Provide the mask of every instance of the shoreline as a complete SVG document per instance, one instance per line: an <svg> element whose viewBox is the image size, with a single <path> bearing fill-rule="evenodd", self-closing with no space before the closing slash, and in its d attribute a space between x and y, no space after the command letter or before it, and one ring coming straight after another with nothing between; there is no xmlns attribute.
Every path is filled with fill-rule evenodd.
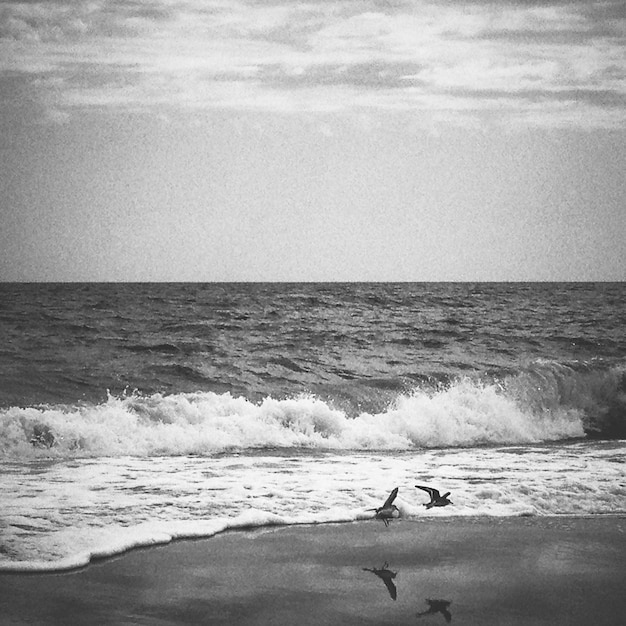
<svg viewBox="0 0 626 626"><path fill-rule="evenodd" d="M465 624L615 624L626 612L623 581L626 577L626 516L556 517L474 518L451 517L393 521L389 528L374 520L334 524L283 526L230 530L208 538L176 540L166 544L139 548L108 558L100 558L79 569L59 572L0 573L0 623L9 625L86 623L95 624L324 624L444 624L449 621Z"/></svg>

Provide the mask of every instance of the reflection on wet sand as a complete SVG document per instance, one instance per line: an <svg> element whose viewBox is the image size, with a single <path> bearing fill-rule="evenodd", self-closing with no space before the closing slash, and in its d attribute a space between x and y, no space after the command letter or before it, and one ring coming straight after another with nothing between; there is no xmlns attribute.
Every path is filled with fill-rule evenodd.
<svg viewBox="0 0 626 626"><path fill-rule="evenodd" d="M392 571L388 569L388 564L386 561L381 568L363 568L364 571L368 571L373 573L377 576L382 579L392 599L396 601L397 595L397 590L393 580L396 577L397 573Z"/></svg>
<svg viewBox="0 0 626 626"><path fill-rule="evenodd" d="M451 613L448 610L451 603L450 601L437 599L426 599L426 603L429 605L429 609L423 612L417 613L417 617L421 617L441 613L447 622L450 623L452 619Z"/></svg>

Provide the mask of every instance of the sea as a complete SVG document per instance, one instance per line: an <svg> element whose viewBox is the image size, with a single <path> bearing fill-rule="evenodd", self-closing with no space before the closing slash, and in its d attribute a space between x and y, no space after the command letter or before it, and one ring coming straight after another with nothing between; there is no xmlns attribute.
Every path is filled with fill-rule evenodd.
<svg viewBox="0 0 626 626"><path fill-rule="evenodd" d="M0 292L0 571L33 572L69 570L141 546L164 544L174 539L208 537L229 529L369 520L388 533L402 520L454 516L626 516L626 283L160 283L30 284L3 283ZM396 486L399 519L386 528L373 514ZM425 508L429 498L416 484L451 492L449 507Z"/></svg>

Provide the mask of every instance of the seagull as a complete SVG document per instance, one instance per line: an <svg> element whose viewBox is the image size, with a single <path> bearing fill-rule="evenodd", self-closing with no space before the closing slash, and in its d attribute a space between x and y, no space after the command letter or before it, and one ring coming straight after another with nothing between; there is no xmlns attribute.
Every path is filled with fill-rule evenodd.
<svg viewBox="0 0 626 626"><path fill-rule="evenodd" d="M399 510L393 503L398 493L398 488L396 487L392 491L387 499L384 503L382 507L372 509L368 509L376 512L375 519L380 519L385 523L385 527L389 525L390 520L394 519L394 512L397 511L399 516Z"/></svg>
<svg viewBox="0 0 626 626"><path fill-rule="evenodd" d="M451 603L450 601L444 600L428 599L425 601L429 604L429 609L423 612L417 613L417 617L439 613L441 613L447 622L450 623L452 619L451 614L448 609Z"/></svg>
<svg viewBox="0 0 626 626"><path fill-rule="evenodd" d="M432 507L442 507L452 503L448 498L451 492L447 492L442 496L438 490L434 488L425 486L416 485L414 486L426 492L430 495L431 501L423 505L428 509Z"/></svg>
<svg viewBox="0 0 626 626"><path fill-rule="evenodd" d="M392 571L388 569L388 564L386 561L381 568L363 568L364 571L368 571L373 573L382 579L392 599L396 601L397 595L397 590L393 580L396 577L397 573Z"/></svg>

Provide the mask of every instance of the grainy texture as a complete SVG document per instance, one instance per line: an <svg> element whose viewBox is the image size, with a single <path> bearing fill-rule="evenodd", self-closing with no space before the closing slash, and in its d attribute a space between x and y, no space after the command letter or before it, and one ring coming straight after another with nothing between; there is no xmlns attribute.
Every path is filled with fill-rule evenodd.
<svg viewBox="0 0 626 626"><path fill-rule="evenodd" d="M446 624L445 604L442 611L429 613L428 600L445 600L453 624L616 624L626 612L623 582L626 576L626 517L566 518L529 518L452 518L418 521L393 521L388 529L376 521L223 533L209 540L175 542L166 546L139 550L65 574L0 575L0 622L5 625L40 624L209 624L213 625L374 624Z"/></svg>

